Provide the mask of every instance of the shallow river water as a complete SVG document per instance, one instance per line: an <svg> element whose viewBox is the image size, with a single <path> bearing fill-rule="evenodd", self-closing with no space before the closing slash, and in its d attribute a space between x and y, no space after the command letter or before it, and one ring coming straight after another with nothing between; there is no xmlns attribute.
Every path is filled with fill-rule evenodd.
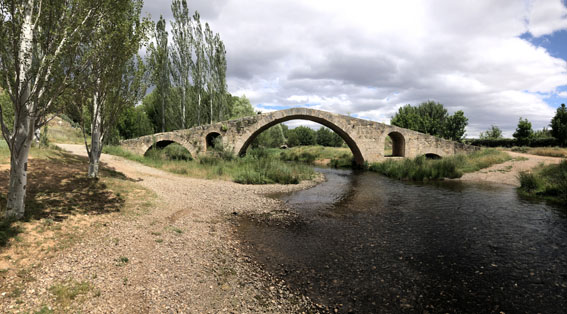
<svg viewBox="0 0 567 314"><path fill-rule="evenodd" d="M244 249L270 272L317 302L341 313L389 313L394 312L441 313L565 313L567 309L567 215L564 209L520 199L512 186L446 182L430 184L413 184L389 179L373 173L320 169L327 176L327 181L310 189L280 196L301 218L291 225L268 225L245 219L240 220L237 234L241 237Z"/></svg>

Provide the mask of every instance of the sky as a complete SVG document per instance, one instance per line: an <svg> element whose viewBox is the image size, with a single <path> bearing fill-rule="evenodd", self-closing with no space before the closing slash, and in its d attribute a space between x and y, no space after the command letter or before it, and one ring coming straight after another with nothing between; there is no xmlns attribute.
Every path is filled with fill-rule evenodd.
<svg viewBox="0 0 567 314"><path fill-rule="evenodd" d="M387 123L400 107L407 104L415 105L428 100L440 102L452 113L461 109L469 119L466 136L475 137L492 125L498 125L507 137L512 135L520 117L529 119L535 130L548 126L558 106L567 102L567 0L417 0L381 1L355 0L346 1L326 0L188 0L190 9L199 11L203 20L209 23L214 31L219 33L226 46L228 67L227 80L229 92L237 96L246 95L256 109L264 112L294 107L307 107ZM172 17L169 0L145 0L144 10L156 21L161 14L170 21Z"/></svg>

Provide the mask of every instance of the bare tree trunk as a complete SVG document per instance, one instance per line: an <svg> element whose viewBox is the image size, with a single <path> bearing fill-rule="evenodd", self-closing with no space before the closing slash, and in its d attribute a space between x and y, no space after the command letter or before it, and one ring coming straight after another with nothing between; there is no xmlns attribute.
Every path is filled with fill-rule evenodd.
<svg viewBox="0 0 567 314"><path fill-rule="evenodd" d="M101 106L99 97L97 92L94 97L93 102L93 116L91 128L92 131L91 136L91 147L89 153L89 161L88 178L97 178L99 170L99 162L102 150L102 127Z"/></svg>
<svg viewBox="0 0 567 314"><path fill-rule="evenodd" d="M212 97L210 100L210 124L214 123L213 122L213 106Z"/></svg>

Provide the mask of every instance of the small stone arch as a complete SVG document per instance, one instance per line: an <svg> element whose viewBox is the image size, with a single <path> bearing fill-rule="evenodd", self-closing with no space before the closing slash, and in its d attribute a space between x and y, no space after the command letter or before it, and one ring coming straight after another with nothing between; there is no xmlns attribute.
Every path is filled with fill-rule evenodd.
<svg viewBox="0 0 567 314"><path fill-rule="evenodd" d="M162 149L166 147L171 144L176 143L175 141L169 140L159 140L161 141L157 141L151 145L145 150L144 155L146 155L150 150L155 149Z"/></svg>
<svg viewBox="0 0 567 314"><path fill-rule="evenodd" d="M222 137L220 133L216 132L211 132L207 134L205 138L206 146L206 150L213 149L215 146L215 140L220 137L222 140Z"/></svg>
<svg viewBox="0 0 567 314"><path fill-rule="evenodd" d="M443 157L435 153L427 153L423 155L427 159L432 159L437 160L435 159L440 159Z"/></svg>
<svg viewBox="0 0 567 314"><path fill-rule="evenodd" d="M190 156L187 158L192 158L192 154L185 146L178 142L173 140L159 140L161 141L157 141L151 145L146 149L145 148L144 156L147 156L149 152L153 149L163 149L168 146L172 144L177 144L184 148Z"/></svg>
<svg viewBox="0 0 567 314"><path fill-rule="evenodd" d="M327 127L339 135L343 139L350 149L353 155L354 161L356 164L360 166L364 164L364 159L360 149L354 140L345 130L323 117L314 116L303 114L294 114L277 118L264 124L254 131L246 140L238 152L239 156L245 155L248 147L257 136L269 128L277 124L292 120L306 120L315 122Z"/></svg>
<svg viewBox="0 0 567 314"><path fill-rule="evenodd" d="M406 145L404 136L399 132L395 131L388 133L388 135L392 141L392 153L389 157L405 157L405 147Z"/></svg>

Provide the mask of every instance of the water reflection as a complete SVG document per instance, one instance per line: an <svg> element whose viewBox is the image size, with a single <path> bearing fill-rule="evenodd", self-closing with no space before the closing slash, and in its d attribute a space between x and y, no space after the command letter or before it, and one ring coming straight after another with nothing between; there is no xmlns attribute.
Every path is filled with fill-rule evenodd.
<svg viewBox="0 0 567 314"><path fill-rule="evenodd" d="M514 188L506 186L455 182L440 182L432 184L411 184L388 179L371 173L353 174L349 171L325 170L327 181L311 189L279 197L303 217L305 222L300 228L267 226L244 220L240 222L239 232L249 253L265 265L267 269L317 301L343 312L527 312L563 312L567 290L567 221L564 213L544 204L534 204L519 199Z"/></svg>

